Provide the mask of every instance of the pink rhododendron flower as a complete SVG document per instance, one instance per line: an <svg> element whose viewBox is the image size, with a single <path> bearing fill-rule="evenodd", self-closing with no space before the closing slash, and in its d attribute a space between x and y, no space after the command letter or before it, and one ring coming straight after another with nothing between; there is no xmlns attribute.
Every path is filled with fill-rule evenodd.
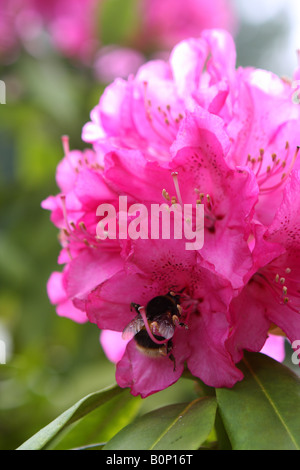
<svg viewBox="0 0 300 470"><path fill-rule="evenodd" d="M29 50L36 50L30 43L38 40L42 37L42 33L46 31L52 44L59 52L68 57L74 57L86 64L90 65L100 47L101 32L99 27L102 4L111 0L0 0L0 57L12 58L22 44ZM145 60L141 52L153 46L160 51L165 48L170 49L177 41L190 36L199 35L203 29L213 27L223 27L231 31L235 30L236 20L233 9L228 0L212 0L208 3L203 0L189 0L183 3L179 0L173 1L140 0L136 6L136 16L140 22L126 46L133 48L107 53L96 61L96 70L99 78L105 82L119 76L127 76L127 72L134 73L139 65Z"/></svg>
<svg viewBox="0 0 300 470"><path fill-rule="evenodd" d="M126 78L131 74L135 74L143 63L145 62L145 57L139 52L128 47L112 46L102 47L96 57L94 66L95 68L95 74L99 81L105 83L109 83L118 77L122 78Z"/></svg>
<svg viewBox="0 0 300 470"><path fill-rule="evenodd" d="M57 183L62 192L58 196L51 196L42 202L42 207L51 211L51 220L60 230L60 240L62 247L58 260L59 264L64 264L65 268L63 274L53 273L48 283L48 294L53 304L57 305L57 313L77 321L86 321L86 315L80 310L82 301L88 293L101 282L106 279L123 265L119 256L120 246L112 241L100 245L96 237L96 231L97 221L96 212L99 202L104 201L116 202L116 193L106 185L103 179L101 167L98 163L96 154L91 149L84 152L76 151L69 151L68 142L64 137L65 156L57 168Z"/></svg>
<svg viewBox="0 0 300 470"><path fill-rule="evenodd" d="M299 292L300 276L300 249L299 245L300 225L299 215L300 211L299 191L300 183L300 170L294 170L289 178L283 194L282 202L278 209L275 217L264 236L266 242L278 242L277 246L269 244L274 248L268 253L270 260L266 263L266 255L261 256L261 266L251 277L239 296L234 299L231 305L234 327L228 342L230 349L233 345L232 354L236 361L242 354L243 349L258 349L259 345L263 345L270 324L274 324L283 330L291 343L300 337L300 296ZM278 248L277 257L275 254ZM257 346L255 346L254 336Z"/></svg>
<svg viewBox="0 0 300 470"><path fill-rule="evenodd" d="M101 329L123 334L128 342L125 350L123 342L116 366L116 378L121 387L130 387L133 394L145 397L174 383L181 376L184 367L212 387L231 387L243 377L236 365L242 358L244 350L260 352L276 326L291 342L300 337L300 211L299 134L300 110L292 98L294 90L291 84L266 71L247 68L236 68L234 43L230 34L220 30L206 30L199 39L182 40L173 50L168 61L152 61L144 65L129 79L117 79L106 88L83 131L83 140L92 144L92 149L85 152L69 151L65 143L65 156L58 168L57 179L61 194L48 198L42 205L51 211L51 220L60 228L62 248L58 261L64 265L63 272L49 281L49 296L60 314L93 322ZM151 228L154 222L150 214L151 206L165 203L164 210L170 212L186 205L201 206L204 212L204 246L190 251L186 249L185 240L172 234L166 238L145 236L141 223L134 237L101 238L96 234L100 218L96 208L107 202L114 208L116 225L120 226L124 213L119 204L120 196L127 198L129 204L142 204L147 211L146 226ZM182 222L196 228L196 219L193 215ZM73 309L66 311L71 300ZM105 343L104 350L111 350Z"/></svg>
<svg viewBox="0 0 300 470"><path fill-rule="evenodd" d="M124 269L95 289L89 296L87 304L87 313L89 320L96 323L102 330L112 326L118 331L122 331L135 315L128 307L132 302L145 306L150 300L171 290L178 292L183 290L181 304L183 310L182 319L187 322L188 328L177 327L172 338L173 344L172 352L176 363L175 371L173 362L168 357L154 358L140 353L136 348L134 338L129 342L124 355L117 366L117 381L122 386L131 387L132 393L146 396L174 383L181 376L186 360L190 371L209 384L216 386L231 386L243 376L234 365L224 345L230 327L226 317L226 309L234 291L229 282L200 265L197 260L197 252L186 252L182 240L136 240L131 244L131 253L124 265ZM220 367L219 374L214 374L217 367ZM110 299L117 299L113 303Z"/></svg>
<svg viewBox="0 0 300 470"><path fill-rule="evenodd" d="M48 31L55 47L67 56L76 57L87 63L99 45L97 34L97 25L95 19L97 11L98 5L100 5L102 0L49 0L33 0L33 7L39 11L46 25Z"/></svg>

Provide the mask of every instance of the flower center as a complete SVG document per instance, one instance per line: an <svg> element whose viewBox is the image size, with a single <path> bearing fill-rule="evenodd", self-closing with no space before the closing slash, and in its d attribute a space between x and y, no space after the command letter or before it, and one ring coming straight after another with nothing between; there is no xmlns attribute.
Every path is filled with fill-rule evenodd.
<svg viewBox="0 0 300 470"><path fill-rule="evenodd" d="M179 125L184 116L180 113L174 113L170 104L168 104L165 106L153 106L152 101L148 97L148 82L143 82L144 90L144 104L146 117L151 127L154 132L165 145L166 143L169 147L176 137L178 131Z"/></svg>
<svg viewBox="0 0 300 470"><path fill-rule="evenodd" d="M209 194L202 193L198 188L194 188L195 197L195 201L196 207L202 203L204 207L204 227L211 233L215 233L215 224L217 220L221 220L225 217L215 214L215 207L212 196ZM183 208L183 201L180 189L179 181L178 176L178 172L172 172L171 177L172 175L175 191L175 195L171 196L164 188L162 191L162 195L166 201L172 205L178 204ZM192 222L190 220L186 220L187 224Z"/></svg>
<svg viewBox="0 0 300 470"><path fill-rule="evenodd" d="M300 313L300 293L299 278L294 278L292 270L290 267L283 268L273 263L272 264L264 268L254 275L254 279L268 289L276 300L282 305L286 306L295 313Z"/></svg>
<svg viewBox="0 0 300 470"><path fill-rule="evenodd" d="M91 248L96 248L96 246L99 242L95 236L89 233L83 221L79 222L77 225L73 222L68 220L65 197L66 196L62 195L60 197L62 203L62 207L65 225L65 227L61 229L59 236L60 241L63 247L67 249L70 259L72 259L71 252L69 248L69 244L72 243L74 248L74 244L79 243L78 248L81 248L83 244Z"/></svg>

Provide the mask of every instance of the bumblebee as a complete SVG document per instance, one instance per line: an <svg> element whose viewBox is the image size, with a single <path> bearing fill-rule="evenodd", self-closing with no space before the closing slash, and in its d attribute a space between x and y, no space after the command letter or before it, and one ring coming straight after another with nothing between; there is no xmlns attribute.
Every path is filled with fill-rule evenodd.
<svg viewBox="0 0 300 470"><path fill-rule="evenodd" d="M126 326L121 337L128 340L134 338L138 350L149 357L155 357L168 356L173 362L175 371L175 359L172 353L173 344L172 339L177 326L187 327L180 320L182 313L182 309L179 302L179 296L172 292L170 292L165 295L157 296L150 300L147 305L143 307L135 303L131 303L131 310L134 309L137 314L133 320Z"/></svg>

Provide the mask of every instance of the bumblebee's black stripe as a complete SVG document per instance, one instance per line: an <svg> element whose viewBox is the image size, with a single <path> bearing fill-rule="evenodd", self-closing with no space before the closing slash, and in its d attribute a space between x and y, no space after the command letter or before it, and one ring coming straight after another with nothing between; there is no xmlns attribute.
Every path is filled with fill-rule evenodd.
<svg viewBox="0 0 300 470"><path fill-rule="evenodd" d="M162 346L162 344L158 344L153 342L149 336L146 330L147 329L142 329L136 334L134 338L138 345L139 345L144 348L149 349L160 349ZM160 341L164 340L164 338L160 336L154 335L155 339L159 340Z"/></svg>

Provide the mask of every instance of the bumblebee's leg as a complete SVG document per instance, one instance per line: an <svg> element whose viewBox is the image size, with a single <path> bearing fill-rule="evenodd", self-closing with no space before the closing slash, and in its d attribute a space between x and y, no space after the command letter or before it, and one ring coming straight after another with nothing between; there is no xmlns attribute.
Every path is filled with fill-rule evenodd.
<svg viewBox="0 0 300 470"><path fill-rule="evenodd" d="M133 308L135 309L138 314L139 312L140 305L133 302L131 302L130 306L131 312Z"/></svg>
<svg viewBox="0 0 300 470"><path fill-rule="evenodd" d="M184 286L184 288L178 291L179 292L170 291L166 294L169 296L173 297L178 305L180 302L181 295L185 290L186 289Z"/></svg>
<svg viewBox="0 0 300 470"><path fill-rule="evenodd" d="M176 304L179 304L180 302L180 295L179 295L172 291L169 291L166 295L167 297L171 297L173 301L175 301Z"/></svg>
<svg viewBox="0 0 300 470"><path fill-rule="evenodd" d="M179 321L179 317L177 315L173 315L172 317L172 321L175 326L184 327L186 329L188 329L188 326L184 323Z"/></svg>
<svg viewBox="0 0 300 470"><path fill-rule="evenodd" d="M169 358L173 363L173 372L177 371L176 370L176 362L175 358L172 353L172 351L173 345L172 340L169 340L167 344L167 354Z"/></svg>
<svg viewBox="0 0 300 470"><path fill-rule="evenodd" d="M173 363L173 372L177 371L176 370L176 361L174 356L172 355L174 354L170 354L169 357L169 358Z"/></svg>

